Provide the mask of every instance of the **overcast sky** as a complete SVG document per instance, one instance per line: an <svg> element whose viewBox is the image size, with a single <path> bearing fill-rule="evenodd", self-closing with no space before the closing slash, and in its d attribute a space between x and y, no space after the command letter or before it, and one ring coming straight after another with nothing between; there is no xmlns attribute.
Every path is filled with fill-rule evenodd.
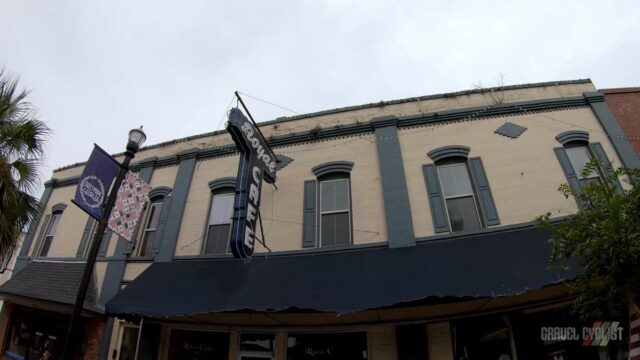
<svg viewBox="0 0 640 360"><path fill-rule="evenodd" d="M399 98L470 89L477 82L490 86L502 71L506 85L591 77L598 88L640 86L640 1L601 1L511 1L500 4L496 1L317 1L55 1L0 1L0 66L21 79L20 84L32 91L30 100L39 110L40 117L52 128L42 179L48 179L55 168L88 159L94 141L112 153L123 151L128 130L143 124L150 144L218 129L235 89L301 113ZM247 98L247 103L258 122L294 114Z"/></svg>

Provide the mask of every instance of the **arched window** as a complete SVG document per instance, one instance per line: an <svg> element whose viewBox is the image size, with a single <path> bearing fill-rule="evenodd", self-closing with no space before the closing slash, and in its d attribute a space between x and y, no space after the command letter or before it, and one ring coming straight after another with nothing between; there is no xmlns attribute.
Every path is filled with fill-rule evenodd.
<svg viewBox="0 0 640 360"><path fill-rule="evenodd" d="M42 229L40 233L39 240L37 243L35 254L40 257L44 257L48 255L52 243L58 228L60 220L65 209L66 209L67 205L63 203L60 203L53 205L51 215L47 215L44 220Z"/></svg>
<svg viewBox="0 0 640 360"><path fill-rule="evenodd" d="M352 244L352 227L350 173L354 163L347 161L334 161L315 166L312 170L317 180L305 184L305 228L303 246L313 246L326 247ZM306 219L307 208L311 206L313 207L314 218L316 213L319 226L312 228L312 234L307 231L310 220L315 223L315 219ZM313 190L309 189L311 184Z"/></svg>
<svg viewBox="0 0 640 360"><path fill-rule="evenodd" d="M214 180L208 183L211 191L211 197L204 238L202 249L202 254L218 254L220 255L229 253L229 239L232 220L235 195L236 178L228 177Z"/></svg>
<svg viewBox="0 0 640 360"><path fill-rule="evenodd" d="M149 192L149 201L145 205L145 209L142 218L143 219L137 235L138 240L137 255L142 257L147 256L152 256L158 247L157 240L158 226L160 222L160 218L165 200L166 197L171 193L172 189L168 187L161 186L153 189Z"/></svg>
<svg viewBox="0 0 640 360"><path fill-rule="evenodd" d="M482 163L480 158L467 158L470 150L467 146L447 146L432 150L427 154L435 163L422 166L427 187L435 232L452 232L476 230L487 226L499 224L497 212Z"/></svg>

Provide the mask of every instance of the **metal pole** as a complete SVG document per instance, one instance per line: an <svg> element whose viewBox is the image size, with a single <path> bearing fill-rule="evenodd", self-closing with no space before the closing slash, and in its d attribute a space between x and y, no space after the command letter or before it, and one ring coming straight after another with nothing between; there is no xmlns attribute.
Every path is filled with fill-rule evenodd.
<svg viewBox="0 0 640 360"><path fill-rule="evenodd" d="M273 150L270 146L251 114L246 106L243 101L238 92L239 91L235 91L235 94L237 98L249 117L254 125L257 131L259 132L263 139L265 139L265 143L269 149L270 152L275 155L274 151Z"/></svg>
<svg viewBox="0 0 640 360"><path fill-rule="evenodd" d="M101 241L108 222L109 216L117 198L117 194L121 184L128 169L130 161L134 157L134 153L128 148L113 185L110 192L105 206L103 209L102 217L94 234L88 256L83 275L79 286L71 319L67 331L63 350L62 359L66 360L70 360L74 358L74 352L79 328L81 321L81 314L87 291L93 272L94 267L99 250Z"/></svg>

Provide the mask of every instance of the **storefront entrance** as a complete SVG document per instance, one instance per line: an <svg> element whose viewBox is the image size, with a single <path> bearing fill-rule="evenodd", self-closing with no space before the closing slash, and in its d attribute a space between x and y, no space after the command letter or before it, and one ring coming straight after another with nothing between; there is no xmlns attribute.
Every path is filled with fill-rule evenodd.
<svg viewBox="0 0 640 360"><path fill-rule="evenodd" d="M9 333L5 343L5 348L2 353L7 357L14 359L56 359L61 353L64 342L64 337L68 324L69 316L16 306L13 311Z"/></svg>

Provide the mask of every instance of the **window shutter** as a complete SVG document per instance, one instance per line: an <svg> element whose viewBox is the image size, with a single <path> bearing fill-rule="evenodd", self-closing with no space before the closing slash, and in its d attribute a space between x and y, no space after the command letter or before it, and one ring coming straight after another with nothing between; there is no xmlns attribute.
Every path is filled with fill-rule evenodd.
<svg viewBox="0 0 640 360"><path fill-rule="evenodd" d="M610 162L601 144L596 142L590 144L591 149L595 155L601 167L605 172L605 176L611 176L614 171ZM616 181L617 192L622 195L624 192L621 185L619 181Z"/></svg>
<svg viewBox="0 0 640 360"><path fill-rule="evenodd" d="M480 158L476 157L477 158L469 158L468 162L472 173L472 177L478 194L478 201L480 205L482 214L483 217L487 226L499 225L500 221L494 201L482 162Z"/></svg>
<svg viewBox="0 0 640 360"><path fill-rule="evenodd" d="M156 229L156 236L151 248L152 255L158 254L162 245L161 243L164 238L162 235L165 231L169 218L171 206L172 206L173 196L166 196L163 200L160 216ZM141 226L145 226L144 221L140 220L138 228L141 229ZM132 246L135 242L135 240L131 242Z"/></svg>
<svg viewBox="0 0 640 360"><path fill-rule="evenodd" d="M98 256L102 257L106 256L108 249L110 241L112 237L113 232L107 228L104 232L103 235L102 239L100 243L100 247L98 252Z"/></svg>
<svg viewBox="0 0 640 360"><path fill-rule="evenodd" d="M435 233L450 232L448 221L448 218L446 214L446 210L444 201L444 197L442 193L435 164L423 165L423 173L427 189L427 192L431 210L434 229Z"/></svg>
<svg viewBox="0 0 640 360"><path fill-rule="evenodd" d="M77 251L76 257L83 257L85 251L93 234L91 234L91 230L93 227L95 220L91 217L90 216L86 223L81 240L80 244Z"/></svg>
<svg viewBox="0 0 640 360"><path fill-rule="evenodd" d="M559 161L568 183L578 194L581 190L578 176L575 172L564 149L564 148L559 147L557 148L553 148ZM579 207L583 207L582 206L577 198L575 200Z"/></svg>
<svg viewBox="0 0 640 360"><path fill-rule="evenodd" d="M34 257L39 256L38 252L41 246L49 225L51 219L51 215L50 214L45 217L36 242L32 253L32 257Z"/></svg>
<svg viewBox="0 0 640 360"><path fill-rule="evenodd" d="M316 246L316 195L316 180L310 180L304 182L304 193L303 216L303 239L302 246L303 248Z"/></svg>

